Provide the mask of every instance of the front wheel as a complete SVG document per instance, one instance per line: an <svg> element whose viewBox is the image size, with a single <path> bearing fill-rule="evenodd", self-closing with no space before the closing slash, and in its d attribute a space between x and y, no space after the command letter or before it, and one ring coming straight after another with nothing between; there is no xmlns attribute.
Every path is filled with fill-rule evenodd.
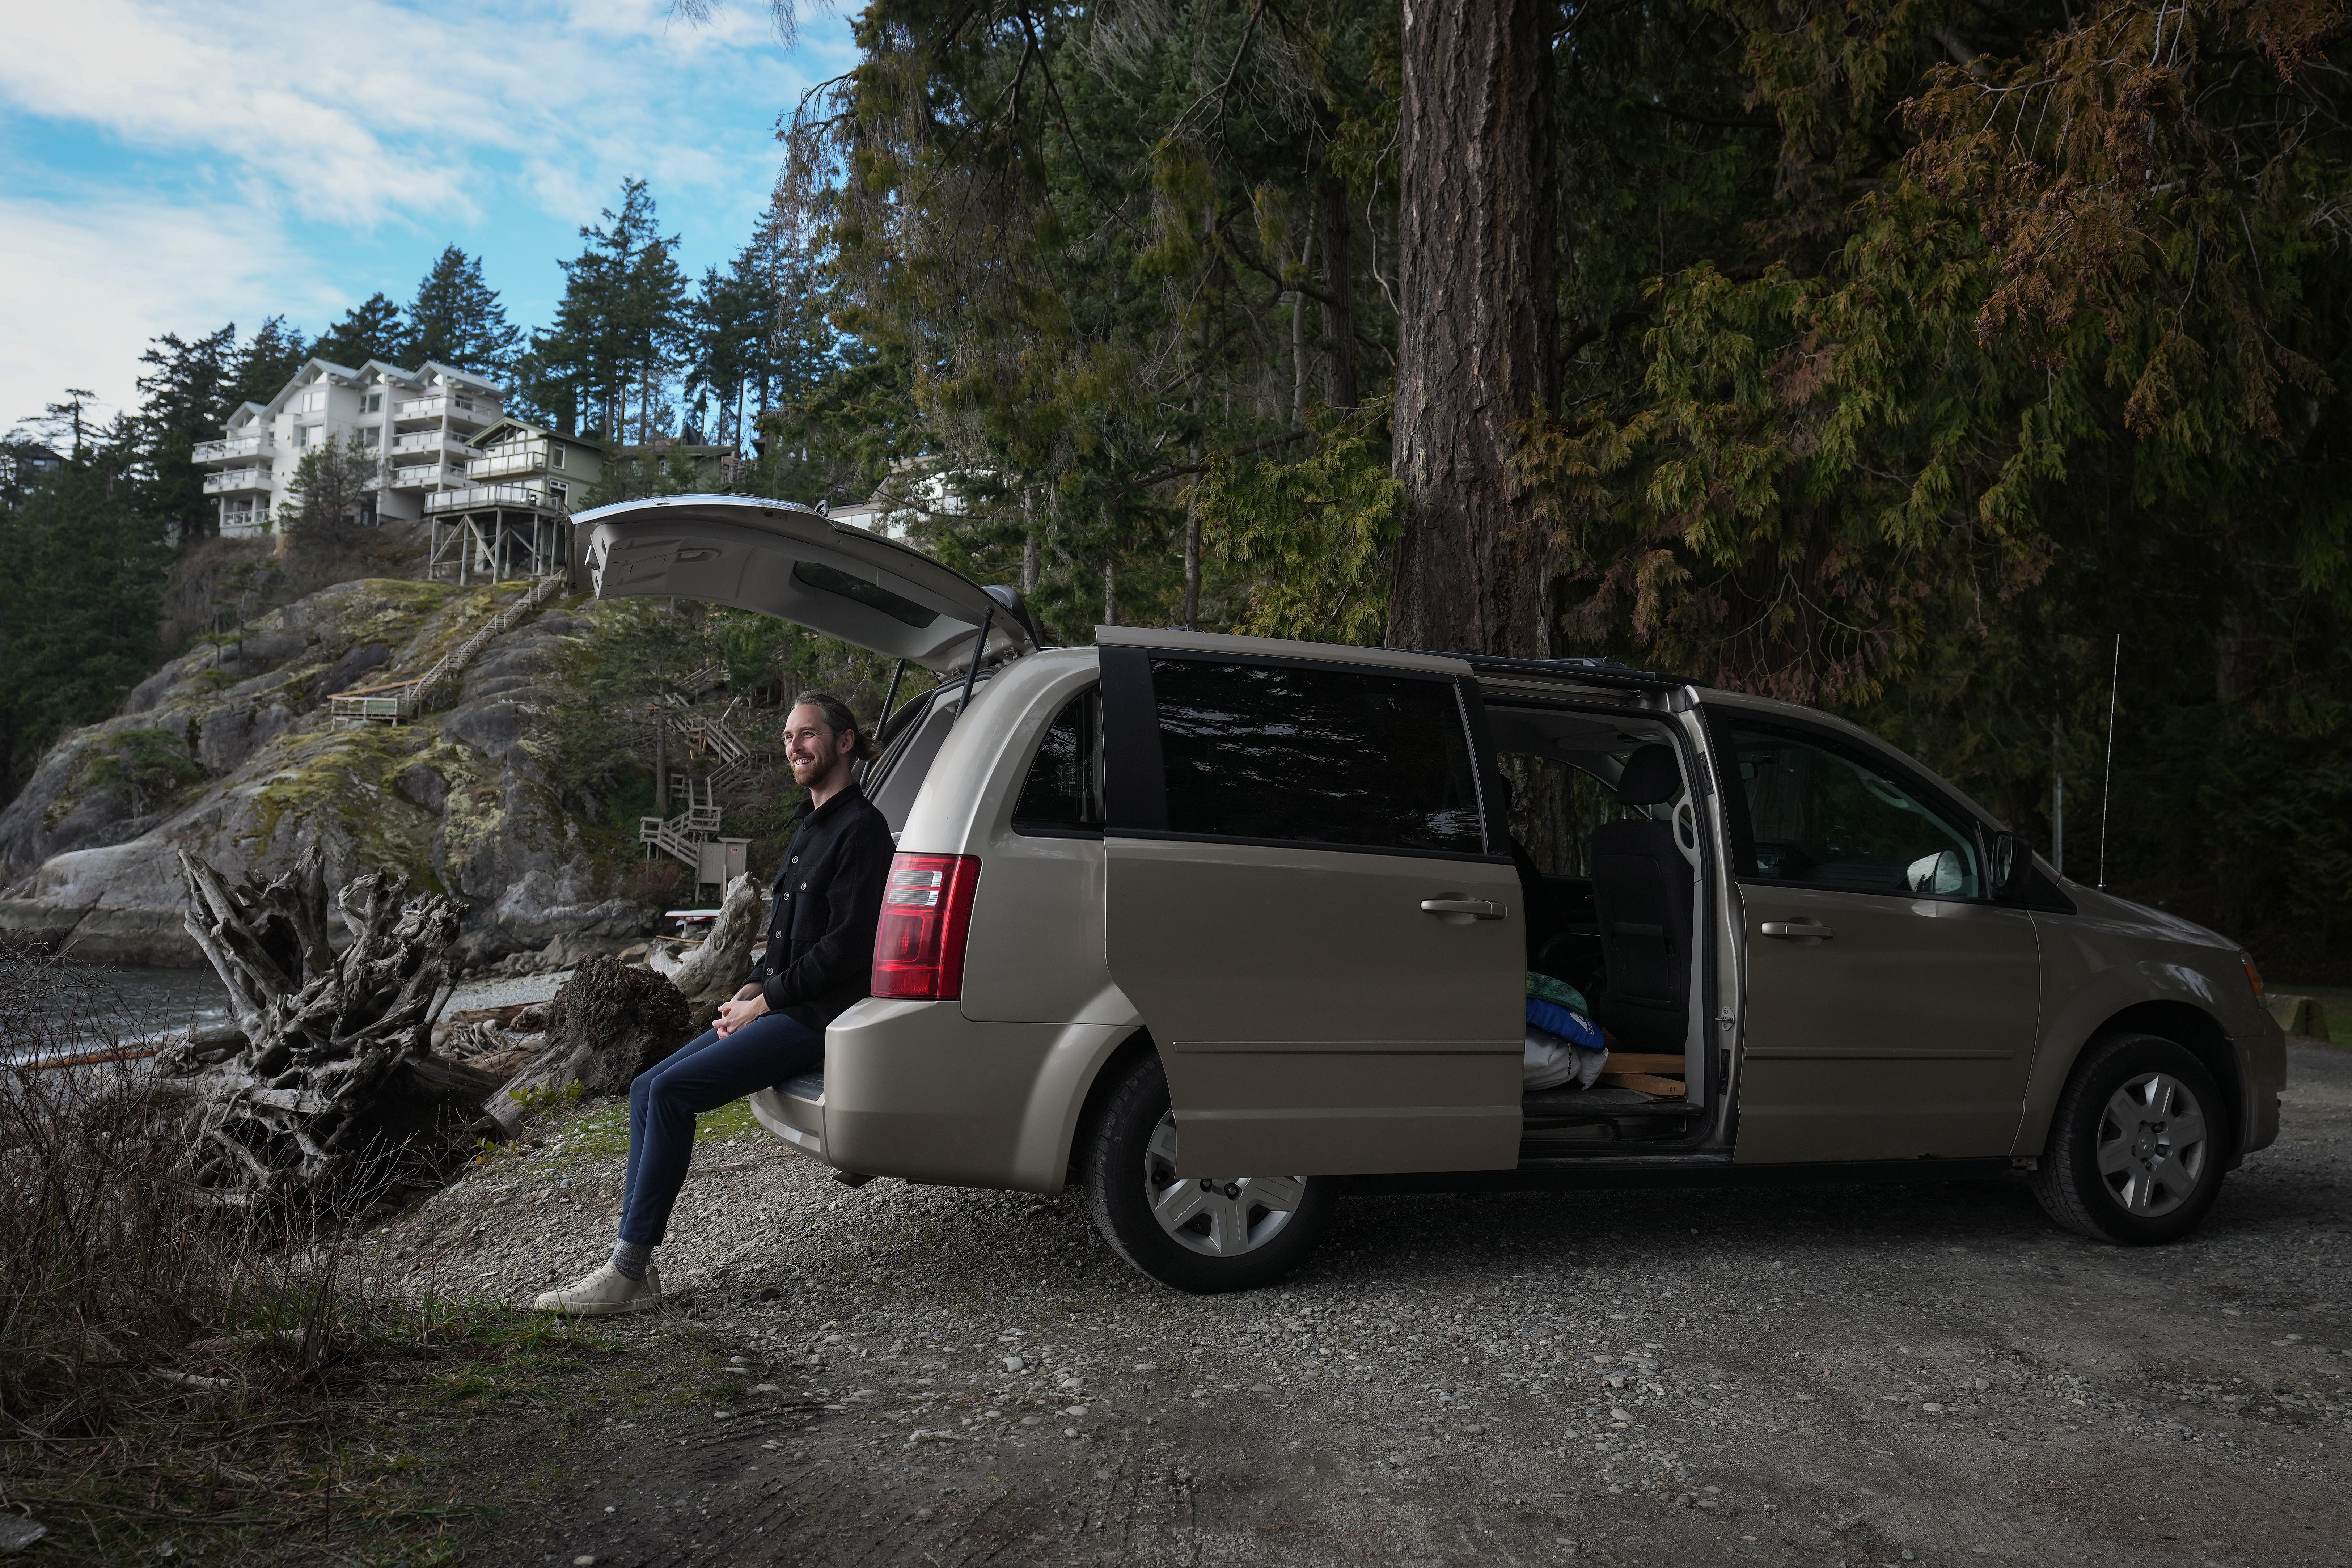
<svg viewBox="0 0 2352 1568"><path fill-rule="evenodd" d="M2223 1101L2209 1071L2183 1047L2160 1037L2128 1034L2098 1041L2086 1050L2058 1105L2047 1151L2032 1178L2036 1195L2053 1220L2083 1236L2125 1245L2157 1245L2175 1240L2194 1228L2214 1204L2222 1181L2225 1144Z"/></svg>
<svg viewBox="0 0 2352 1568"><path fill-rule="evenodd" d="M1110 1093L1082 1161L1092 1213L1099 1228L1122 1258L1145 1273L1176 1289L1202 1295L1271 1285L1296 1267L1327 1221L1336 1194L1333 1178L1299 1176L1178 1177L1175 1173L1176 1128L1163 1070L1156 1055L1139 1061Z"/></svg>

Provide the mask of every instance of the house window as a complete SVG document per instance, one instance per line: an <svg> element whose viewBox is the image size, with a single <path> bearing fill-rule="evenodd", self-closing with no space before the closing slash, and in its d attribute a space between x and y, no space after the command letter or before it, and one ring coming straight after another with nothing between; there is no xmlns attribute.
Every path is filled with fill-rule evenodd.
<svg viewBox="0 0 2352 1568"><path fill-rule="evenodd" d="M565 468L565 449L559 444L550 443L550 467L560 470Z"/></svg>
<svg viewBox="0 0 2352 1568"><path fill-rule="evenodd" d="M568 484L551 480L547 487L548 495L551 502L558 507L568 506Z"/></svg>
<svg viewBox="0 0 2352 1568"><path fill-rule="evenodd" d="M378 392L368 395L364 401L363 411L370 414L381 412L383 405L383 394Z"/></svg>
<svg viewBox="0 0 2352 1568"><path fill-rule="evenodd" d="M357 431L359 447L364 450L372 450L378 447L381 436L381 426L363 426Z"/></svg>

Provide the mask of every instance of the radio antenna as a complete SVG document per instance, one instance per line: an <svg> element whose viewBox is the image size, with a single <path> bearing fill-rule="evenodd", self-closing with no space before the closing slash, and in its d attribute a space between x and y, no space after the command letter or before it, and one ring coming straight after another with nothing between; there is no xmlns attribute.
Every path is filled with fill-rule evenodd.
<svg viewBox="0 0 2352 1568"><path fill-rule="evenodd" d="M2107 729L2106 752L2102 802L2102 816L2097 887L2103 891L2105 887L2107 833L2112 790L2112 771L2117 687L2119 683L2121 635L2117 633L2115 641L2114 667L2111 675L2110 708Z"/></svg>

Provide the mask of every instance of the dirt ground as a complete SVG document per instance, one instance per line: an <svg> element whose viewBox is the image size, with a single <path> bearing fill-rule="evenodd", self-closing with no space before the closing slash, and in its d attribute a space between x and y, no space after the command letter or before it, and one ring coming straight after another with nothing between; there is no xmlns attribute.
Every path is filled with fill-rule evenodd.
<svg viewBox="0 0 2352 1568"><path fill-rule="evenodd" d="M693 1305L586 1331L527 1395L490 1400L420 1461L415 1484L459 1506L451 1539L467 1563L930 1564L1197 1563L2330 1563L2352 1555L2345 1448L2352 1371L2352 1050L2295 1046L2282 1140L2233 1175L2208 1225L2185 1245L2134 1252L2058 1233L2017 1184L1353 1198L1312 1262L1280 1291L1202 1300L1177 1296L1127 1270L1096 1236L1076 1193L1048 1200L881 1182L850 1192L735 1118L709 1124L663 1268ZM598 1258L615 1213L619 1112L607 1105L551 1130L541 1149L498 1161L373 1240L383 1266L517 1299Z"/></svg>

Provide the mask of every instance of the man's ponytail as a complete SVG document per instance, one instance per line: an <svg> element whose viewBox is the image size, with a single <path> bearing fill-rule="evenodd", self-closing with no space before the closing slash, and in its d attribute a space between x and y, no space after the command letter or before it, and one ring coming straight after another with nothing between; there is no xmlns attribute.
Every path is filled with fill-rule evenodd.
<svg viewBox="0 0 2352 1568"><path fill-rule="evenodd" d="M830 693L811 692L800 695L793 701L793 707L808 706L816 708L825 727L836 736L845 732L855 734L855 743L850 752L851 761L869 762L878 754L878 748L873 737L843 699Z"/></svg>

